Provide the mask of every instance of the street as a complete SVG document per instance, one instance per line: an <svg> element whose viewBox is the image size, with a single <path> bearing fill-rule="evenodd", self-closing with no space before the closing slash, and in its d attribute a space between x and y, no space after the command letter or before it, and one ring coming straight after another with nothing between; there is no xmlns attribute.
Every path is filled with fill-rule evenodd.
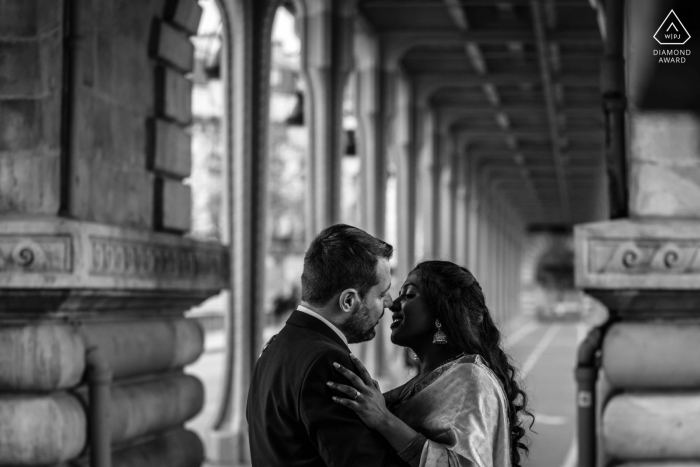
<svg viewBox="0 0 700 467"><path fill-rule="evenodd" d="M542 323L532 322L522 327L508 338L512 358L519 364L530 400L531 411L535 414L534 432L527 433L531 440L529 459L522 463L524 467L572 467L576 465L576 445L575 440L576 408L574 404L575 385L573 377L577 344L584 336L585 328L583 324L575 323Z"/></svg>

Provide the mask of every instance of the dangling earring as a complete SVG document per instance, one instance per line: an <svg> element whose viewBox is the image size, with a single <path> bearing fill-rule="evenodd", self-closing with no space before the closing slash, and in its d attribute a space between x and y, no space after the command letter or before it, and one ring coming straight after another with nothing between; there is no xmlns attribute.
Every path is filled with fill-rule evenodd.
<svg viewBox="0 0 700 467"><path fill-rule="evenodd" d="M437 328L437 330L434 335L432 343L435 344L442 345L447 344L447 339L446 335L441 329L442 326L440 322L436 318L435 324Z"/></svg>

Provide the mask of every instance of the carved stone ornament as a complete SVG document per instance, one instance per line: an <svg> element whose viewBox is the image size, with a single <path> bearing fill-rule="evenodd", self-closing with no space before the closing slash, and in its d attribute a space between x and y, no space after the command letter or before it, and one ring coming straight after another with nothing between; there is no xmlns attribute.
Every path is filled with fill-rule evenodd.
<svg viewBox="0 0 700 467"><path fill-rule="evenodd" d="M172 234L158 233L62 219L51 220L46 219L6 220L0 223L0 288L39 288L134 289L218 290L228 286L228 249L219 244L197 241Z"/></svg>
<svg viewBox="0 0 700 467"><path fill-rule="evenodd" d="M591 239L588 246L589 252L588 272L595 274L615 273L620 274L662 274L666 275L691 274L700 274L700 241L688 241L669 239L645 239L621 241L613 241L605 239Z"/></svg>
<svg viewBox="0 0 700 467"><path fill-rule="evenodd" d="M65 235L53 236L37 236L31 237L23 235L0 235L0 273L19 273L33 271L67 272L71 270L71 246L70 237Z"/></svg>
<svg viewBox="0 0 700 467"><path fill-rule="evenodd" d="M630 313L654 316L662 315L697 316L697 304L700 299L700 222L668 219L640 220L619 219L605 222L577 225L575 229L575 284L600 300L612 310L623 314Z"/></svg>
<svg viewBox="0 0 700 467"><path fill-rule="evenodd" d="M576 260L576 283L578 287L604 289L651 289L684 290L700 288L700 222L687 221L631 220L624 219L605 222L579 225L575 230Z"/></svg>

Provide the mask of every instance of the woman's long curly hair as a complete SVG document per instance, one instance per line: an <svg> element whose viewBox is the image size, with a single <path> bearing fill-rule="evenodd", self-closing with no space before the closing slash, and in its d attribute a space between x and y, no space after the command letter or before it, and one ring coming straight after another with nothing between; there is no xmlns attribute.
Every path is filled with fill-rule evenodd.
<svg viewBox="0 0 700 467"><path fill-rule="evenodd" d="M434 317L439 320L447 337L447 345L456 351L479 355L484 359L503 385L508 401L508 414L510 425L510 439L512 467L520 467L521 453L529 454L528 441L523 423L522 414L531 417L530 430L534 422L534 417L528 409L528 396L518 383L517 373L508 356L500 346L501 334L494 322L486 305L483 291L473 275L467 269L447 261L426 261L418 264L413 270L420 273L419 281L421 288L421 293Z"/></svg>

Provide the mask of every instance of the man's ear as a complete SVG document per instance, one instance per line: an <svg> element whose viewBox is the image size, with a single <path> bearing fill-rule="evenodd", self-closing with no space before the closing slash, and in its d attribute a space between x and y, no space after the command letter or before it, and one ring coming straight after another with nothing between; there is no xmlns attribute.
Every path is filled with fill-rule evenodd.
<svg viewBox="0 0 700 467"><path fill-rule="evenodd" d="M352 312L360 303L359 299L359 295L356 289L347 289L342 292L339 297L339 307L343 312L348 313Z"/></svg>

